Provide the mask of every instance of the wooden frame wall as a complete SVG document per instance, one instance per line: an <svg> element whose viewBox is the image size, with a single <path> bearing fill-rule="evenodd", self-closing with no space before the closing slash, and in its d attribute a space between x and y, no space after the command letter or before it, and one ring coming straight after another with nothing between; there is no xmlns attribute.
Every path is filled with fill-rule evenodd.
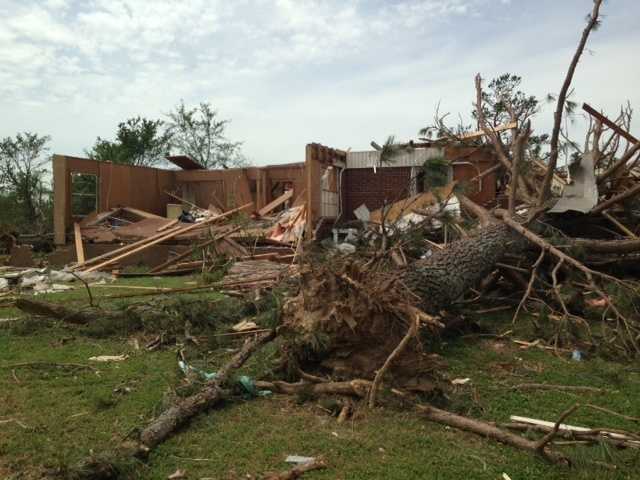
<svg viewBox="0 0 640 480"><path fill-rule="evenodd" d="M324 171L327 167L332 166L337 169L346 167L346 152L316 143L306 144L305 157L305 172L307 203L307 236L311 238L318 221L321 219L322 183L321 179Z"/></svg>
<svg viewBox="0 0 640 480"><path fill-rule="evenodd" d="M108 162L101 162L89 159L68 156L54 155L52 160L54 200L54 240L57 245L66 245L66 234L72 225L74 220L72 215L71 192L72 185L71 174L76 173L96 175L98 179L98 211L104 211L120 206L129 206L164 216L166 212L166 204L170 201L170 197L163 192L167 189L172 188L175 172L156 168L119 165Z"/></svg>
<svg viewBox="0 0 640 480"><path fill-rule="evenodd" d="M98 176L98 191L99 211L104 211L120 206L127 206L150 212L162 216L166 216L166 205L177 201L164 192L180 189L190 190L195 197L197 206L207 208L214 193L225 210L253 201L256 212L275 198L271 194L272 189L280 182L292 185L295 199L305 190L305 167L303 163L221 170L166 170L157 168L122 165L69 156L54 155L52 160L54 199L54 240L57 245L65 245L67 233L73 224L71 205L71 173L91 174ZM249 187L252 181L256 181L256 191L252 194Z"/></svg>

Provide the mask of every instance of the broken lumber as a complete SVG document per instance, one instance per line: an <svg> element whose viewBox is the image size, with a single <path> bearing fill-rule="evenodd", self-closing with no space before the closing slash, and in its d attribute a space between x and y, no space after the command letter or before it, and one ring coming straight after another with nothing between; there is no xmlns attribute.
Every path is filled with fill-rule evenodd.
<svg viewBox="0 0 640 480"><path fill-rule="evenodd" d="M280 196L268 204L258 211L258 216L262 216L266 215L272 211L276 208L292 198L293 194L293 190L291 189L286 191Z"/></svg>
<svg viewBox="0 0 640 480"><path fill-rule="evenodd" d="M74 238L75 242L76 258L79 263L85 263L85 256L82 241L82 237L81 233L80 226L76 221L74 224Z"/></svg>
<svg viewBox="0 0 640 480"><path fill-rule="evenodd" d="M512 121L505 124L500 125L495 127L491 126L492 131L496 133L516 128L518 126L516 121ZM479 138L488 134L483 130L476 131L463 134L458 137L461 140L468 140L472 139ZM448 137L440 137L434 140L435 141L448 140Z"/></svg>
<svg viewBox="0 0 640 480"><path fill-rule="evenodd" d="M607 117L596 110L592 107L586 103L583 102L582 109L601 122L606 125L618 134L623 137L627 140L632 143L639 143L640 141L635 137L629 133Z"/></svg>
<svg viewBox="0 0 640 480"><path fill-rule="evenodd" d="M188 257L194 253L194 252L206 247L214 243L218 240L225 237L230 234L240 229L240 226L234 228L216 236L213 238L201 243L186 251L168 260L162 264L157 266L150 271L150 273L155 273L160 272L183 259Z"/></svg>
<svg viewBox="0 0 640 480"><path fill-rule="evenodd" d="M151 237L139 240L130 244L127 244L119 248L98 256L92 258L87 260L83 263L77 263L71 266L71 270L77 270L82 268L99 262L103 260L113 256L124 252L129 251L141 245L143 245L150 240L166 234L180 229L182 227L176 226L163 233L159 233Z"/></svg>
<svg viewBox="0 0 640 480"><path fill-rule="evenodd" d="M125 211L145 219L154 218L158 219L159 218L164 218L160 216L149 212L148 212L138 209L131 207L122 207L121 210Z"/></svg>
<svg viewBox="0 0 640 480"><path fill-rule="evenodd" d="M167 230L172 227L173 227L181 221L177 218L172 220L163 226L159 227L157 230L157 232L161 232Z"/></svg>
<svg viewBox="0 0 640 480"><path fill-rule="evenodd" d="M154 245L173 238L178 235L197 229L233 214L246 208L252 204L250 201L249 203L237 208L228 211L223 214L203 220L203 221L184 227L176 229L178 230L173 229L168 233L152 240L147 239L144 244L132 250L128 251L85 270L86 272L90 272L98 270L114 263L122 259L144 250Z"/></svg>

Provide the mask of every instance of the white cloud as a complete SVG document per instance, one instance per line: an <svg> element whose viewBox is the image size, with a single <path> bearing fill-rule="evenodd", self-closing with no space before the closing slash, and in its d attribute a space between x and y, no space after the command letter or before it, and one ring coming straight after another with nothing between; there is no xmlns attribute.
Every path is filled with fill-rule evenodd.
<svg viewBox="0 0 640 480"><path fill-rule="evenodd" d="M321 140L339 147L366 148L368 142L395 132L400 138L411 138L431 117L437 101L454 113L468 111L472 95L472 77L479 70L487 77L509 70L524 75L526 88L540 96L558 87L582 26L584 0L568 0L550 14L538 2L478 0L236 0L232 2L221 0L49 0L45 1L2 0L0 7L0 110L13 113L0 119L0 137L25 129L53 135L54 151L78 155L99 136L110 137L117 123L133 115L161 116L182 98L189 103L209 100L231 119L230 136L245 141L246 152L258 163L303 160L304 143ZM624 5L605 5L613 13L589 44L598 54L581 62L576 79L576 94L606 108L637 94L638 68L628 62L639 36L630 20L640 9L634 0L620 0Z"/></svg>

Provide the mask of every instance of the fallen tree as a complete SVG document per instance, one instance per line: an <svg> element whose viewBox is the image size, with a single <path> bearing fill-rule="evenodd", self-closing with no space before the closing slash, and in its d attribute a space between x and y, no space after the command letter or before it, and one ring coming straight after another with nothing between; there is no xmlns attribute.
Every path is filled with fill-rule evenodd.
<svg viewBox="0 0 640 480"><path fill-rule="evenodd" d="M137 439L125 442L107 456L98 457L92 456L82 462L72 473L72 477L78 479L101 479L105 480L118 478L121 472L118 465L123 461L133 457L146 458L151 451L195 416L205 412L223 400L226 396L224 389L234 371L240 368L251 356L258 349L275 338L277 332L273 330L265 334L257 335L252 339L248 339L238 353L233 356L231 360L221 367L214 380L207 382L200 391L189 397L177 399L170 407L165 410L142 429Z"/></svg>

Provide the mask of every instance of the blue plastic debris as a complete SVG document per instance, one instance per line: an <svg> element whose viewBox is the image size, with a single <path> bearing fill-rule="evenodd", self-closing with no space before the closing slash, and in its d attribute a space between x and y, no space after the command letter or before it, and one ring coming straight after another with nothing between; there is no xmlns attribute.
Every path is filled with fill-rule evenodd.
<svg viewBox="0 0 640 480"><path fill-rule="evenodd" d="M255 385L255 382L249 376L240 376L238 379L238 383L242 388L250 397L267 396L272 394L271 390L258 390ZM187 364L179 359L178 364L183 373L187 375L192 372L198 375L205 380L215 380L218 376L217 372L213 372L209 373Z"/></svg>

